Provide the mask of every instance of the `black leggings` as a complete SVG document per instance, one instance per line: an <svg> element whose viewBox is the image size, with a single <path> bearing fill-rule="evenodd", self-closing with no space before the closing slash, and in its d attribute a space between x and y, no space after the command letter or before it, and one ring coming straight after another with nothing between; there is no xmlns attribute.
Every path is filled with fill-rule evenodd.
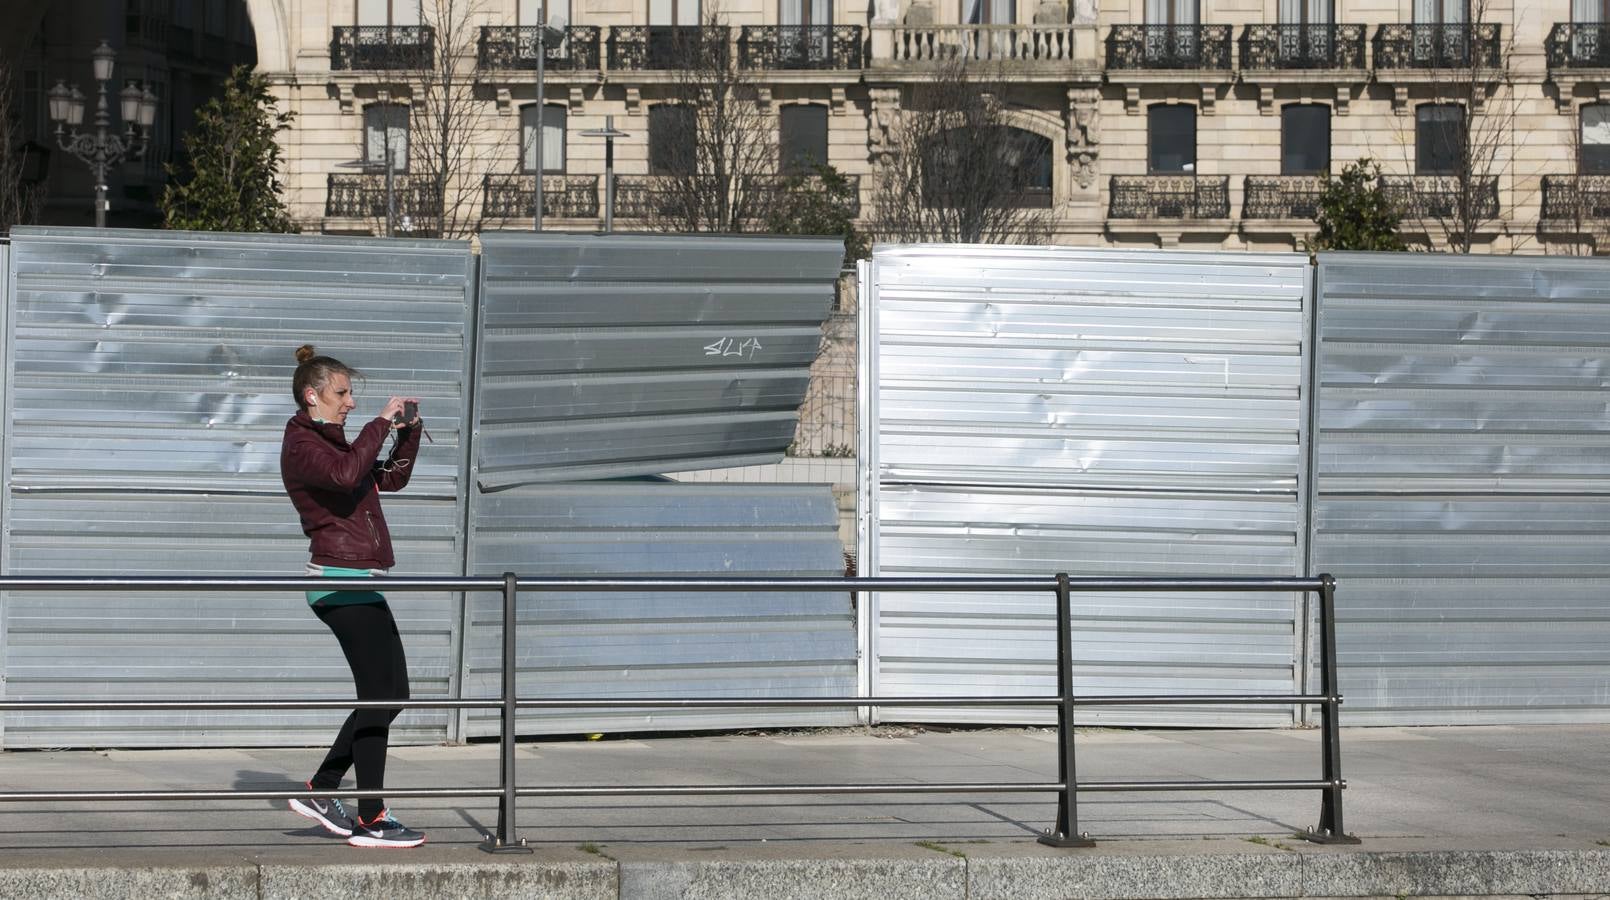
<svg viewBox="0 0 1610 900"><path fill-rule="evenodd" d="M315 602L313 612L334 632L352 670L358 700L407 700L410 694L403 644L388 604L384 602L329 606ZM313 789L335 791L348 769L356 768L357 790L383 790L390 723L398 716L400 709L366 708L353 711L346 719L328 753L311 781ZM384 810L384 800L365 798L359 800L359 815L368 821Z"/></svg>

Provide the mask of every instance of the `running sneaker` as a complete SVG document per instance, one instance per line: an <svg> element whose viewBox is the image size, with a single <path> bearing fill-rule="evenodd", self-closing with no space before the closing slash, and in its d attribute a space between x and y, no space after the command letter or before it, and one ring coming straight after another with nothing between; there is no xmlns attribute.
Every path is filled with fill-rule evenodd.
<svg viewBox="0 0 1610 900"><path fill-rule="evenodd" d="M371 821L364 821L361 817L355 820L355 825L348 842L351 846L373 848L410 848L420 846L425 840L425 834L406 827L392 817L388 810L384 810Z"/></svg>
<svg viewBox="0 0 1610 900"><path fill-rule="evenodd" d="M339 799L332 797L316 797L308 799L293 798L288 801L289 807L294 813L317 822L329 832L342 836L351 836L355 817L348 813ZM310 782L306 782L307 790L314 790Z"/></svg>

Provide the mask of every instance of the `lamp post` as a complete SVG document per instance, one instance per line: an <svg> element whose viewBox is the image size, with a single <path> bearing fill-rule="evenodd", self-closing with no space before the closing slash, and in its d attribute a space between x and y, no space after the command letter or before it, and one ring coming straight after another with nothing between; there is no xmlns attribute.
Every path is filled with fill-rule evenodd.
<svg viewBox="0 0 1610 900"><path fill-rule="evenodd" d="M106 87L112 76L116 54L104 38L92 53L93 73L98 83L98 100L94 123L97 128L93 134L77 131L84 119L85 99L76 84L70 88L61 80L47 93L50 119L56 123L55 135L59 146L89 166L96 180L95 227L104 229L109 204L107 198L107 171L128 156L142 156L149 143L150 130L155 118L158 97L145 85L137 86L130 80L119 93L121 117L124 123L123 135L108 132L110 121ZM63 124L71 130L64 135Z"/></svg>
<svg viewBox="0 0 1610 900"><path fill-rule="evenodd" d="M538 121L534 138L535 170L536 168L534 199L534 231L541 232L544 209L544 170L543 141L546 119L545 92L545 59L547 50L561 45L565 37L565 17L558 15L551 24L547 16L546 1L541 6L539 14L540 20L537 44L537 65L536 69Z"/></svg>
<svg viewBox="0 0 1610 900"><path fill-rule="evenodd" d="M614 138L630 137L628 133L613 128L613 115L606 115L604 128L587 130L579 134L584 137L601 137L605 139L606 145L604 225L604 233L612 233L614 197L613 148Z"/></svg>

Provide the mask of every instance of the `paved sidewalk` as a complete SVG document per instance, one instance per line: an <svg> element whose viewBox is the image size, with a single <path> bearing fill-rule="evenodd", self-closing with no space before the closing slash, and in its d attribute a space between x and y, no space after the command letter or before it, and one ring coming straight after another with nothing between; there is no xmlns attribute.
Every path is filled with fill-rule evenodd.
<svg viewBox="0 0 1610 900"><path fill-rule="evenodd" d="M1102 843L1098 851L1053 851L1032 841L1056 816L1052 795L766 795L750 797L534 798L520 802L518 830L538 852L530 858L494 857L474 849L497 819L491 800L398 800L392 806L401 819L430 834L426 851L382 855L355 850L268 801L75 804L0 804L0 896L26 896L6 889L5 877L69 870L91 859L104 868L246 865L258 873L250 891L270 897L263 878L301 866L389 867L386 877L467 865L484 879L513 866L527 877L567 872L564 891L525 891L528 896L771 897L751 883L724 893L702 880L712 871L793 870L798 896L894 896L856 876L835 894L809 873L811 862L858 860L872 871L904 872L890 884L960 865L958 896L981 896L990 860L1047 871L1102 864L1118 886L1066 896L1303 896L1321 861L1368 862L1376 884L1383 861L1423 855L1444 881L1415 881L1431 894L1439 884L1481 895L1505 886L1543 888L1512 893L1610 893L1610 726L1344 729L1346 828L1365 840L1358 848L1310 847L1290 836L1318 818L1318 792L1089 793L1080 804L1081 828ZM1055 780L1055 734L1045 729L938 730L883 728L752 735L535 741L518 746L520 781L526 785L726 784ZM25 751L0 754L0 783L13 790L90 789L295 788L320 757L315 748L158 751ZM1318 730L1235 731L1082 729L1078 744L1081 781L1318 777ZM498 749L477 745L394 748L387 780L393 787L495 786ZM1208 894L1181 874L1167 891L1140 888L1144 872L1125 877L1113 860L1174 859L1163 868L1207 865L1204 883L1239 887ZM1228 882L1211 874L1224 860L1264 860ZM1459 882L1518 851L1484 885ZM1003 897L1063 896L1022 883ZM226 897L225 880L211 880L215 892L172 895ZM98 897L77 881L62 891ZM1258 888L1258 877L1298 878ZM937 883L924 896L945 896L950 889ZM298 888L284 896L317 896Z"/></svg>

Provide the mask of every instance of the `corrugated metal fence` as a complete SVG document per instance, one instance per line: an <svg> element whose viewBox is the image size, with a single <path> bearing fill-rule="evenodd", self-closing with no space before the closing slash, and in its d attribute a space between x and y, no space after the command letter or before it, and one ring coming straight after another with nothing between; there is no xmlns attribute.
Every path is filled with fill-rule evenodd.
<svg viewBox="0 0 1610 900"><path fill-rule="evenodd" d="M1337 575L1342 685L1350 723L1610 722L1610 401L1610 261L1380 254L1321 255L1317 273L1299 256L944 247L882 249L863 272L862 441L863 567L871 574L1130 574ZM1305 674L1310 630L1295 604L1122 595L1090 599L1077 608L1078 686L1094 691L1285 690ZM892 693L1048 690L1053 647L1041 638L1051 610L1015 599L926 596L881 597L869 604L867 686ZM1254 724L1257 714L1210 715L1118 712L1084 722ZM922 720L945 715L884 712Z"/></svg>
<svg viewBox="0 0 1610 900"><path fill-rule="evenodd" d="M842 253L833 241L547 236L537 240L485 236L496 289L481 317L477 258L464 242L71 229L17 229L9 252L6 316L1 570L8 574L300 574L308 547L280 485L278 459L296 347L306 341L362 370L360 411L392 393L419 396L431 435L406 492L386 498L401 574L461 574L484 565L510 565L526 574L568 571L587 557L557 552L596 530L596 572L620 572L636 564L621 548L663 544L669 531L710 550L683 560L683 573L838 575L830 489L712 489L702 485L635 485L636 507L617 498L624 485L573 485L481 496L473 462L490 459L496 487L636 471L678 471L743 452L751 460L780 460L805 389L804 368L773 339L698 375L699 392L653 409L652 396L675 397L709 330L759 316L799 334L821 327ZM10 699L351 696L351 680L337 645L299 597L216 594L11 594L0 597L0 670ZM529 598L533 660L567 669L566 688L607 693L625 671L673 681L681 658L716 649L738 629L773 635L714 658L726 689L835 693L853 681L855 647L846 598L786 598L725 594L723 611L695 614L700 597L561 597L564 608ZM290 744L326 742L340 713L7 713L0 747ZM456 595L411 593L392 599L406 640L415 697L437 696L484 685L480 645L498 626ZM405 712L395 733L400 741L436 741L479 733L457 715ZM509 442L494 413L522 397L542 414L542 435ZM723 255L745 258L745 274L771 267L770 281L714 278ZM769 722L740 710L696 720L700 725ZM681 336L656 350L638 339L652 326ZM492 371L479 380L474 351L491 345ZM526 718L527 730L556 731L577 723ZM494 404L479 403L474 389L483 379ZM619 722L649 729L656 721L643 715Z"/></svg>

